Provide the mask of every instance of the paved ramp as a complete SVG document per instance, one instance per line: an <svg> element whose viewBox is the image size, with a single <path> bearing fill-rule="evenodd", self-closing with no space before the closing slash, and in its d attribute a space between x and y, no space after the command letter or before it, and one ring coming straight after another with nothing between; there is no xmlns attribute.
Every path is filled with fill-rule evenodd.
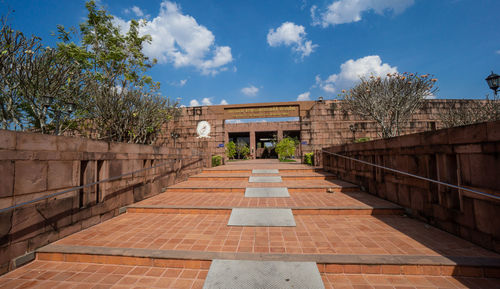
<svg viewBox="0 0 500 289"><path fill-rule="evenodd" d="M277 169L253 169L252 172L252 174L278 174L279 172L279 170Z"/></svg>
<svg viewBox="0 0 500 289"><path fill-rule="evenodd" d="M293 214L291 209L274 209L252 208L233 208L228 222L228 226L252 226L265 227L263 226L272 227L295 227L296 225Z"/></svg>
<svg viewBox="0 0 500 289"><path fill-rule="evenodd" d="M250 176L249 178L249 182L252 183L278 183L282 182L282 180L281 176Z"/></svg>
<svg viewBox="0 0 500 289"><path fill-rule="evenodd" d="M319 272L316 263L312 262L294 262L272 261L223 260L213 260L203 287L205 289L227 288L250 289L258 288L261 289L280 289L287 288L310 289L325 289Z"/></svg>
<svg viewBox="0 0 500 289"><path fill-rule="evenodd" d="M245 197L254 198L271 198L280 197L278 198L286 197L290 197L288 190L286 187L277 187L273 188L269 187L271 188L246 188L245 193Z"/></svg>

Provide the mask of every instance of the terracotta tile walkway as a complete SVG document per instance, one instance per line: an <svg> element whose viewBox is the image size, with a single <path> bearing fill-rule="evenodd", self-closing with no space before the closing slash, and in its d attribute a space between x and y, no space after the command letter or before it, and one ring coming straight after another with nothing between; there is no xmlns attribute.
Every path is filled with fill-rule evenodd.
<svg viewBox="0 0 500 289"><path fill-rule="evenodd" d="M279 163L274 160L255 160L235 163L210 169L199 175L209 179L191 179L168 188L167 192L133 205L143 213L127 213L57 241L52 247L63 251L59 253L49 250L46 260L66 260L62 261L36 261L0 277L0 289L7 288L202 288L210 259L202 256L244 256L268 258L325 258L334 262L317 262L326 288L386 289L407 288L500 288L500 279L474 278L463 278L443 276L454 272L453 262L468 257L473 260L495 262L500 255L481 248L471 243L415 220L398 215L349 215L353 208L394 208L394 204L361 192L351 184L336 180L308 180L286 179L281 183L248 183L247 179L230 179L223 176L250 176L252 169L280 169L280 176L324 176L314 168L296 163ZM295 214L296 227L228 227L230 207L274 207L319 209L324 208L337 208L342 213L337 215L317 214ZM245 187L289 187L290 198L244 198ZM157 262L139 263L148 258L163 261L166 267L112 265L107 263L151 265L156 266ZM203 269L189 269L177 266L175 258L190 263L203 262L207 266L190 267ZM182 212L156 213L148 207L188 208ZM138 263L117 262L130 257L107 255L110 251L141 255L131 255ZM490 276L496 273L477 275L474 265L464 265L463 270L472 269L470 276ZM384 267L366 262L391 259ZM415 260L427 262L428 271L414 264ZM351 190L347 192L326 193L327 188ZM216 208L210 213L200 213L196 208ZM59 258L60 253L73 254L74 258ZM365 265L352 265L352 260L361 260ZM95 254L85 256L90 258L80 258L77 254ZM191 254L187 261L180 254ZM440 264L437 259L452 262ZM389 263L404 259L403 263ZM374 265L379 270L371 270ZM402 275L409 273L420 275Z"/></svg>
<svg viewBox="0 0 500 289"><path fill-rule="evenodd" d="M337 216L317 215L313 216L295 215L296 227L227 227L229 215L191 214L167 214L127 213L104 223L74 234L54 243L54 244L87 246L201 251L306 254L360 254L415 255L478 256L499 256L495 253L485 250L466 241L411 219L397 216Z"/></svg>
<svg viewBox="0 0 500 289"><path fill-rule="evenodd" d="M207 274L209 270L203 269L165 268L141 266L114 265L81 263L42 261L38 260L0 277L0 289L29 288L64 289L75 288L82 289L86 288L91 289L118 288L170 288L189 289L202 288Z"/></svg>
<svg viewBox="0 0 500 289"><path fill-rule="evenodd" d="M290 198L246 198L243 192L239 193L197 193L167 192L135 204L135 206L145 206L149 205L162 206L175 206L206 207L284 207L288 208L307 207L334 207L341 208L352 207L369 208L373 207L394 208L397 206L389 202L361 192L350 192L342 193L338 192L330 194L325 192L321 193L312 193L308 192L296 193L290 193Z"/></svg>
<svg viewBox="0 0 500 289"><path fill-rule="evenodd" d="M322 278L326 289L399 289L415 289L424 288L428 289L437 288L443 289L447 288L452 289L472 288L483 289L496 289L500 288L500 280L496 279L478 278L451 277L447 276L410 276L367 274L335 274L323 273Z"/></svg>

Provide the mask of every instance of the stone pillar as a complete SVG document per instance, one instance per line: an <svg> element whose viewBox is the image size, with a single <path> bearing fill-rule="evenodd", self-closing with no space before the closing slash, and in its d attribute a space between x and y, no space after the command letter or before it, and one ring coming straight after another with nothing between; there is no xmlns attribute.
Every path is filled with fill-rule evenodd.
<svg viewBox="0 0 500 289"><path fill-rule="evenodd" d="M256 159L256 143L255 134L255 130L250 130L249 133L250 139L250 143L249 148L250 146L250 151L252 159Z"/></svg>
<svg viewBox="0 0 500 289"><path fill-rule="evenodd" d="M277 135L277 142L280 142L283 138L283 130L279 129L278 128Z"/></svg>

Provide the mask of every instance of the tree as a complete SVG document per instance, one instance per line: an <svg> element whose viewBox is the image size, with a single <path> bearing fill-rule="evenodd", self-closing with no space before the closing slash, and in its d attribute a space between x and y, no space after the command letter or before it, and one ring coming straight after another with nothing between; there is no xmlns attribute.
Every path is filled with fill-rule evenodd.
<svg viewBox="0 0 500 289"><path fill-rule="evenodd" d="M22 32L13 30L7 22L6 18L2 18L2 27L0 31L0 82L1 116L2 126L5 130L12 124L21 129L27 128L39 130L43 133L61 134L66 128L72 124L72 113L76 103L86 92L84 83L86 76L76 64L50 47L43 48L40 38L33 36L27 39Z"/></svg>
<svg viewBox="0 0 500 289"><path fill-rule="evenodd" d="M287 138L282 139L276 146L275 150L277 153L280 160L285 160L283 159L289 158L295 154L296 146L296 142L291 138L287 137Z"/></svg>
<svg viewBox="0 0 500 289"><path fill-rule="evenodd" d="M59 38L63 41L57 45L61 53L69 56L77 62L83 70L92 75L92 81L88 83L93 92L85 101L81 112L84 119L92 119L91 127L97 131L97 137L101 139L125 142L150 144L154 142L163 122L167 121L176 115L180 113L177 103L173 103L167 98L160 95L159 90L159 83L153 81L145 72L155 64L156 60L150 60L142 51L143 44L151 41L151 37L147 35L139 35L139 29L142 24L134 20L130 21L128 32L124 35L120 32L120 28L113 23L113 16L109 15L105 9L98 8L95 1L90 1L85 4L88 11L87 20L80 25L81 45L70 42L71 33L66 31L63 26L58 26Z"/></svg>
<svg viewBox="0 0 500 289"><path fill-rule="evenodd" d="M440 118L445 128L473 124L483 122L500 120L500 100L496 94L491 100L487 95L485 100L474 100L459 102L454 102L451 107L440 114Z"/></svg>
<svg viewBox="0 0 500 289"><path fill-rule="evenodd" d="M230 141L230 142L226 144L226 156L230 159L234 159L234 158L236 154L236 144L232 141Z"/></svg>
<svg viewBox="0 0 500 289"><path fill-rule="evenodd" d="M386 138L400 135L402 129L409 120L415 111L421 107L424 99L432 95L436 90L434 86L437 79L433 78L426 74L420 75L411 73L395 74L387 74L387 77L378 77L372 76L368 78L361 78L361 82L353 88L348 91L342 91L345 102L346 109L360 116L373 119L381 128L380 136Z"/></svg>

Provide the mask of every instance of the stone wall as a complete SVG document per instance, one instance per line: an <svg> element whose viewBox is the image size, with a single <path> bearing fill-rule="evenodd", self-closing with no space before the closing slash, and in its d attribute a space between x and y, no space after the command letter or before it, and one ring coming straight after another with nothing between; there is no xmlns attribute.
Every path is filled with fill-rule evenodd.
<svg viewBox="0 0 500 289"><path fill-rule="evenodd" d="M0 209L25 202L53 193L138 170L165 164L159 167L124 177L120 179L85 188L12 210L0 213L0 274L16 266L15 259L51 242L116 216L122 207L162 192L164 187L186 179L189 175L199 172L204 164L202 148L173 148L117 143L111 143L80 138L47 135L0 130Z"/></svg>
<svg viewBox="0 0 500 289"><path fill-rule="evenodd" d="M257 131L266 131L275 124L267 126L261 123L250 124L246 123L225 123L225 109L250 107L289 106L298 106L300 121L278 123L283 126L282 130L292 127L301 130L301 138L302 144L300 149L303 153L312 152L318 152L324 147L352 142L356 139L363 138L378 139L379 128L375 122L343 111L341 100L326 100L324 101L305 101L251 104L223 105L183 108L181 117L169 122L165 125L160 138L158 144L176 145L177 148L206 147L208 155L224 155L224 146L227 141L227 132L249 132L257 126ZM440 117L441 113L455 103L466 103L474 100L439 99L441 100L426 100L423 106L412 118L403 131L404 134L433 130L441 128ZM198 122L203 120L209 122L213 128L209 139L198 139L196 133L196 126ZM171 136L175 131L180 137L174 140ZM320 154L316 154L316 163L320 163ZM350 128L351 124L357 130L353 133Z"/></svg>
<svg viewBox="0 0 500 289"><path fill-rule="evenodd" d="M369 162L451 184L470 188L500 197L500 121L492 122L408 135L387 139L355 144L340 145L327 148L326 151L333 152ZM322 156L324 169L335 174L341 179L360 185L370 193L398 204L406 208L409 214L451 233L496 252L500 252L500 201L473 193L444 186L344 159L324 152Z"/></svg>

